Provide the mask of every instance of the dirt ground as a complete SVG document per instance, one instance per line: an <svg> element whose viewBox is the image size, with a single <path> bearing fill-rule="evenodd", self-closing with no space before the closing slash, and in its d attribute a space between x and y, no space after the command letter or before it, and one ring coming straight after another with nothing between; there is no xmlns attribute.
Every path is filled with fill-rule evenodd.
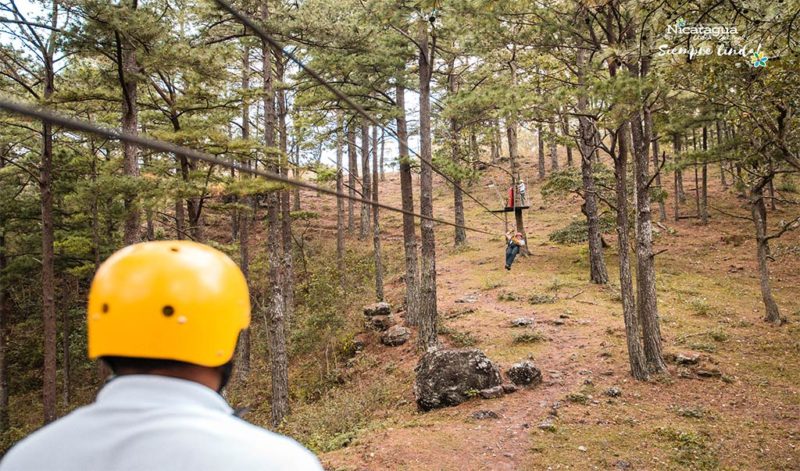
<svg viewBox="0 0 800 471"><path fill-rule="evenodd" d="M525 216L532 256L518 259L510 272L503 269L503 238L469 232L469 248L456 250L452 246L452 228L437 227L437 264L439 312L446 346L473 346L482 350L504 370L514 363L530 358L543 371L543 384L492 400L474 399L459 406L422 413L416 408L410 382L419 355L410 344L394 348L382 347L376 334L363 334L367 346L359 361L371 365L362 380L367 382L389 373L410 383L399 385L396 404L375 417L347 446L320 456L330 470L430 469L443 470L576 469L800 469L800 234L789 233L772 245L776 261L771 264L774 294L788 323L779 327L763 323L752 224L713 210L707 227L693 219L673 221L672 200L667 200L667 220L656 227L657 277L662 334L670 372L646 382L633 381L629 374L618 285L616 240L612 233L605 236L611 247L605 251L611 286L590 285L585 247L551 244L547 234L581 216L576 197L544 202L532 172L528 189L533 201ZM721 188L718 174L711 173L710 203L726 212L747 216L746 201ZM504 223L467 200L467 224L502 233ZM441 181L436 187L436 214L452 220L452 193ZM496 189L486 187L492 179L486 177L469 188L484 201L500 204ZM381 200L400 205L398 175L389 174ZM771 227L800 211L796 206L769 212ZM399 237L400 215L383 216L384 232ZM675 354L699 354L699 365L676 365ZM389 299L397 304L402 300L402 285L397 279L388 287ZM532 327L511 327L512 319L533 317ZM499 418L480 420L472 417L478 411L493 411ZM554 302L532 305L531 296ZM534 169L533 162L522 161L521 168ZM539 426L549 418L553 427Z"/></svg>

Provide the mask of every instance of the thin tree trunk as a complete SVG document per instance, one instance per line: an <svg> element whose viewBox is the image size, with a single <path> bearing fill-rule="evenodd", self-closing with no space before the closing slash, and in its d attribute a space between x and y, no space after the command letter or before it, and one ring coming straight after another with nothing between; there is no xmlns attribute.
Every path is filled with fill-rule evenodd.
<svg viewBox="0 0 800 471"><path fill-rule="evenodd" d="M422 216L433 218L433 188L431 163L432 155L431 141L430 90L434 50L429 45L428 22L421 18L418 23L419 33L418 44L420 45L419 70L420 92L419 96L420 136L420 157L422 161L420 180L420 209ZM421 223L421 268L419 329L418 344L423 349L435 348L438 344L437 331L437 304L436 281L435 242L434 223L429 219L423 219Z"/></svg>
<svg viewBox="0 0 800 471"><path fill-rule="evenodd" d="M551 135L550 146L551 172L557 172L559 169L557 150L556 134L557 132L555 118L549 122L549 130Z"/></svg>
<svg viewBox="0 0 800 471"><path fill-rule="evenodd" d="M491 138L490 157L492 164L498 161L500 157L501 151L501 141L499 119L493 119L491 127Z"/></svg>
<svg viewBox="0 0 800 471"><path fill-rule="evenodd" d="M466 232L464 228L465 222L463 196L461 188L461 180L456 169L456 175L453 179L454 185L453 191L454 205L454 216L455 222L458 226L454 228L454 245L457 247L466 243ZM454 117L449 118L450 136L451 158L454 168L459 169L460 165L459 132L458 120ZM516 123L512 122L508 129L509 148L512 149L511 156L512 174L515 174L517 145L516 127ZM454 58L450 64L450 70L448 76L448 90L452 97L458 92L458 88L457 77L454 72L455 62Z"/></svg>
<svg viewBox="0 0 800 471"><path fill-rule="evenodd" d="M381 131L380 150L381 148L380 155L380 163L379 167L380 171L380 181L383 182L385 181L385 172L384 159L385 155L386 133L384 128Z"/></svg>
<svg viewBox="0 0 800 471"><path fill-rule="evenodd" d="M141 70L137 61L135 47L128 41L123 39L118 32L116 36L117 46L118 70L123 94L122 131L129 134L138 134L138 81L137 76ZM124 200L126 215L124 227L124 236L123 241L126 246L140 241L139 231L140 217L139 208L134 194L126 194ZM126 141L123 145L123 170L125 175L131 178L139 177L139 152L138 147ZM131 6L134 11L137 7L137 1L133 0Z"/></svg>
<svg viewBox="0 0 800 471"><path fill-rule="evenodd" d="M676 167L674 173L674 196L673 194L674 202L674 220L677 221L680 219L681 187L680 183L681 177L681 171L679 167L681 148L681 135L676 133L673 137L674 159Z"/></svg>
<svg viewBox="0 0 800 471"><path fill-rule="evenodd" d="M348 199L348 233L353 234L355 230L354 205L353 197L355 197L356 179L358 172L358 160L355 142L356 137L354 129L355 125L352 121L347 128L348 163L348 192L351 199Z"/></svg>
<svg viewBox="0 0 800 471"><path fill-rule="evenodd" d="M268 287L269 296L267 329L269 346L272 393L271 400L271 423L273 427L279 426L289 412L288 389L288 361L284 315L285 303L283 294L282 253L282 232L280 222L280 204L278 191L269 191L266 196L268 230L267 239L267 249L269 266ZM273 84L271 48L267 42L262 40L263 88L264 126L264 144L271 149L275 147L275 134L276 122L275 99ZM262 22L267 23L269 18L268 2L262 2L260 9ZM267 167L270 171L277 172L278 166L274 156L270 156Z"/></svg>
<svg viewBox="0 0 800 471"><path fill-rule="evenodd" d="M248 93L250 88L250 48L245 45L243 50L242 73L242 89L243 93L242 108L242 138L245 142L250 139L250 101ZM239 232L240 268L250 286L250 280L249 267L250 263L249 242L250 229L252 217L247 211L237 210L237 218L239 222ZM251 347L250 328L241 331L237 347L238 351L236 366L237 380L241 382L245 381L250 374L251 366ZM240 203L252 207L253 200L252 196L243 196ZM240 172L239 179L248 178L246 173ZM243 164L249 169L250 165L249 160ZM252 286L250 292L253 293ZM251 295L251 305L253 300Z"/></svg>
<svg viewBox="0 0 800 471"><path fill-rule="evenodd" d="M6 242L6 235L5 220L0 219L0 434L4 434L9 429L9 405L8 372L7 355L9 335L8 334L9 319L11 312L10 300L6 272L8 264ZM0 171L4 166L4 159L0 158Z"/></svg>
<svg viewBox="0 0 800 471"><path fill-rule="evenodd" d="M606 265L604 259L597 200L597 192L593 174L592 154L594 153L594 135L596 131L593 124L585 114L588 105L586 96L578 97L577 109L581 116L579 117L580 137L581 171L584 196L584 210L587 220L590 274L590 282L598 284L607 284L609 280ZM579 50L577 54L578 82L580 87L584 83L585 51Z"/></svg>
<svg viewBox="0 0 800 471"><path fill-rule="evenodd" d="M341 288L345 288L345 265L344 261L345 241L345 215L344 200L337 196L337 243L336 248L337 271L339 275ZM344 126L342 114L340 110L337 114L336 168L337 172L336 179L336 191L341 194L344 190L343 171L343 140Z"/></svg>
<svg viewBox="0 0 800 471"><path fill-rule="evenodd" d="M540 180L544 179L546 175L545 170L545 150L544 139L542 134L542 130L541 126L537 126L536 131L537 131L538 145L538 176Z"/></svg>
<svg viewBox="0 0 800 471"><path fill-rule="evenodd" d="M642 346L640 320L637 314L630 264L629 221L628 210L627 187L628 131L627 123L617 130L618 146L618 154L614 160L615 164L615 185L617 214L616 218L618 239L620 291L623 307L623 314L626 332L626 341L632 377L638 380L646 380L648 375Z"/></svg>
<svg viewBox="0 0 800 471"><path fill-rule="evenodd" d="M361 133L362 171L362 192L363 198L369 200L371 197L370 167L369 158L370 154L369 131L369 127L365 121L361 127L362 135ZM370 205L362 202L361 209L361 223L359 237L360 241L366 239L370 229Z"/></svg>
<svg viewBox="0 0 800 471"><path fill-rule="evenodd" d="M654 133L652 114L648 107L645 111L645 121L644 123L646 135L652 136L653 162L655 172L657 172L655 176L655 184L660 191L663 191L659 157L659 139ZM659 198L658 204L659 206L659 220L664 223L667 219L666 208L664 198Z"/></svg>
<svg viewBox="0 0 800 471"><path fill-rule="evenodd" d="M565 137L570 135L569 118L564 114L562 117L562 133ZM568 145L566 146L567 162L567 166L572 168L573 164L573 151L572 146Z"/></svg>
<svg viewBox="0 0 800 471"><path fill-rule="evenodd" d="M708 224L708 164L704 156L702 168L702 184L701 207L701 222L704 226ZM702 150L707 153L708 147L708 130L706 126L702 126Z"/></svg>
<svg viewBox="0 0 800 471"><path fill-rule="evenodd" d="M728 191L728 183L726 179L725 161L720 158L720 162L719 166L721 183L723 191ZM717 146L721 148L723 141L723 127L721 121L717 120L715 123L716 129L716 134Z"/></svg>
<svg viewBox="0 0 800 471"><path fill-rule="evenodd" d="M649 373L659 373L667 370L663 359L659 318L657 307L656 281L652 245L652 223L650 195L648 185L650 181L649 166L649 150L650 136L644 133L641 113L635 112L631 124L631 130L635 163L636 231L636 243L637 265L636 275L637 285L637 309L642 325L645 357Z"/></svg>
<svg viewBox="0 0 800 471"><path fill-rule="evenodd" d="M43 122L43 142L39 180L41 201L42 231L42 299L44 355L43 368L43 400L44 424L50 423L57 418L56 404L57 372L57 331L55 307L54 239L53 186L53 132L51 123ZM54 93L54 66L52 54L48 53L45 56L45 73L44 99L47 104ZM53 18L57 13L57 2L53 2Z"/></svg>
<svg viewBox="0 0 800 471"><path fill-rule="evenodd" d="M767 234L767 214L763 194L763 188L769 181L771 179L762 179L750 189L750 198L751 212L756 232L757 252L757 256L759 267L759 275L762 298L765 308L765 315L764 320L779 325L782 321L779 308L771 292L770 276L768 263L769 249Z"/></svg>
<svg viewBox="0 0 800 471"><path fill-rule="evenodd" d="M406 321L409 325L418 325L420 313L419 300L419 275L415 221L414 217L408 214L403 214L403 233L405 264L405 281L406 289L405 293ZM405 211L414 212L412 175L407 142L408 137L404 96L406 91L403 86L397 84L395 93L398 111L397 118L397 133L399 144L399 166L402 207Z"/></svg>
<svg viewBox="0 0 800 471"><path fill-rule="evenodd" d="M294 277L291 220L291 190L287 185L280 194L283 261L282 271L283 279L284 314L286 323L290 324L292 320L294 311ZM287 112L286 93L282 86L276 92L278 119L280 159L280 173L287 178L289 173L288 135L286 122ZM276 66L276 78L279 83L283 83L285 74L285 64L281 59L280 51L274 51Z"/></svg>
<svg viewBox="0 0 800 471"><path fill-rule="evenodd" d="M376 301L384 301L383 264L381 250L380 228L379 217L379 209L377 205L372 207L373 224L373 246L374 250ZM379 181L380 177L379 173L377 146L377 127L373 125L372 168L372 199L377 203L379 199Z"/></svg>

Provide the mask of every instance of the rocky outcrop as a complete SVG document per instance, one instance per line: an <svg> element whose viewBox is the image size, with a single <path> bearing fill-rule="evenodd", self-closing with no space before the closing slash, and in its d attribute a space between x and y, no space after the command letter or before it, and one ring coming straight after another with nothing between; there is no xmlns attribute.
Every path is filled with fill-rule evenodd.
<svg viewBox="0 0 800 471"><path fill-rule="evenodd" d="M381 316L387 316L391 314L391 305L386 302L379 302L374 304L363 307L363 312L366 317Z"/></svg>
<svg viewBox="0 0 800 471"><path fill-rule="evenodd" d="M461 404L481 391L501 386L501 376L498 367L478 349L445 349L431 350L423 356L415 369L416 375L414 390L417 404L420 409L425 410Z"/></svg>

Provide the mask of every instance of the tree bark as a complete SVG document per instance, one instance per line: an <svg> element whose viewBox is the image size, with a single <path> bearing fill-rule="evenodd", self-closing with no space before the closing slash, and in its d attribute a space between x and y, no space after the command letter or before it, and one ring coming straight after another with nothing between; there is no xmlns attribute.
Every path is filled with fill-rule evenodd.
<svg viewBox="0 0 800 471"><path fill-rule="evenodd" d="M642 346L640 320L637 314L630 265L629 224L627 191L628 127L627 123L617 130L618 148L618 154L614 160L615 168L615 186L617 213L616 218L618 239L620 290L626 334L626 341L632 377L638 380L647 380L648 374Z"/></svg>
<svg viewBox="0 0 800 471"><path fill-rule="evenodd" d="M552 119L549 124L549 130L551 135L550 146L551 172L557 172L559 169L559 165L557 152L557 148L556 135L557 131L555 119Z"/></svg>
<svg viewBox="0 0 800 471"><path fill-rule="evenodd" d="M463 196L461 188L461 179L458 174L460 166L459 131L458 120L453 116L449 120L451 159L457 174L453 176L454 188L453 187L454 215L455 222L458 226L454 228L454 245L457 247L466 243L466 236L464 210ZM512 150L511 154L512 174L515 168L517 147L516 124L512 122L508 129L509 146ZM448 90L451 95L455 95L458 90L457 76L454 72L455 60L454 58L450 65L450 70L448 76Z"/></svg>
<svg viewBox="0 0 800 471"><path fill-rule="evenodd" d="M57 419L56 403L57 373L57 331L55 307L54 239L53 186L53 132L51 123L43 122L42 127L43 142L39 178L42 224L42 299L44 355L43 370L43 418L45 425ZM47 104L54 94L54 65L52 53L45 53L44 99ZM57 2L53 2L53 16L57 13Z"/></svg>
<svg viewBox="0 0 800 471"><path fill-rule="evenodd" d="M588 105L586 96L579 96L577 104L577 111L582 115L578 118L580 135L579 146L581 157L581 173L585 204L584 205L587 222L590 274L590 282L598 284L607 284L609 280L603 253L603 249L598 210L596 185L594 180L592 156L594 152L594 137L596 130L593 123L585 115ZM577 64L579 87L584 84L585 51L579 50L577 54Z"/></svg>
<svg viewBox="0 0 800 471"><path fill-rule="evenodd" d="M380 163L379 167L380 171L380 181L383 182L385 181L385 169L384 162L385 152L386 134L385 129L381 129L380 150Z"/></svg>
<svg viewBox="0 0 800 471"><path fill-rule="evenodd" d="M9 429L9 405L8 372L7 355L9 335L8 334L9 319L11 312L10 300L6 272L8 264L5 239L6 235L5 221L0 218L0 434L4 434ZM2 169L5 161L0 157L0 169Z"/></svg>
<svg viewBox="0 0 800 471"><path fill-rule="evenodd" d="M337 196L337 224L336 249L337 271L339 275L341 288L345 288L345 266L344 262L345 240L345 215L344 200ZM337 130L336 153L336 191L342 194L344 190L343 173L343 141L344 125L341 111L337 113Z"/></svg>
<svg viewBox="0 0 800 471"><path fill-rule="evenodd" d="M701 222L704 226L708 224L708 164L704 156L702 168L702 190L700 210ZM702 126L702 150L707 153L708 147L708 131L706 126Z"/></svg>
<svg viewBox="0 0 800 471"><path fill-rule="evenodd" d="M355 230L354 205L353 199L356 195L355 189L356 187L356 179L358 175L358 160L355 142L356 136L353 121L347 127L348 164L348 192L351 199L348 199L348 233L353 234Z"/></svg>
<svg viewBox="0 0 800 471"><path fill-rule="evenodd" d="M756 240L757 256L759 268L760 287L765 310L765 314L764 321L780 325L782 321L779 308L772 294L771 289L770 276L768 263L769 251L769 240L767 237L767 213L763 193L764 187L771 178L767 179L765 178L760 180L751 188L750 195L750 201L752 218L755 226L756 234Z"/></svg>
<svg viewBox="0 0 800 471"><path fill-rule="evenodd" d="M491 140L490 155L491 162L494 163L498 161L500 157L501 149L501 141L499 119L494 119L491 123L490 136Z"/></svg>
<svg viewBox="0 0 800 471"><path fill-rule="evenodd" d="M370 161L370 150L369 127L366 121L361 126L362 136L361 134L362 170L362 194L364 199L371 199ZM370 205L366 203L362 203L361 208L361 223L359 237L360 240L365 240L369 233L370 229Z"/></svg>
<svg viewBox="0 0 800 471"><path fill-rule="evenodd" d="M728 184L726 178L726 174L725 163L721 158L720 160L719 168L720 172L720 178L723 191L728 191ZM723 127L721 121L717 120L715 123L716 129L716 134L717 146L721 147L723 142Z"/></svg>
<svg viewBox="0 0 800 471"><path fill-rule="evenodd" d="M247 211L237 210L240 260L240 268L250 286L249 266L250 264L249 239L252 216ZM245 142L250 139L250 101L248 93L250 88L250 48L245 45L243 50L242 71L242 89L243 93L242 108L242 138ZM236 365L237 381L244 382L250 374L251 366L251 346L250 329L248 328L241 332L237 346L238 352ZM253 197L245 196L240 199L240 203L249 207L253 207ZM246 173L240 172L238 178L249 178ZM243 163L247 168L251 168L248 160ZM251 305L253 300L251 295Z"/></svg>
<svg viewBox="0 0 800 471"><path fill-rule="evenodd" d="M138 74L142 71L137 60L135 46L116 31L115 36L117 49L118 73L123 94L121 127L123 132L134 135L138 134ZM136 194L125 194L124 203L126 214L123 240L125 245L137 243L140 239L139 231L140 213L136 199ZM126 141L123 145L123 170L125 175L131 178L139 177L139 152L138 147ZM138 0L129 0L130 8L136 11L138 4Z"/></svg>
<svg viewBox="0 0 800 471"><path fill-rule="evenodd" d="M405 283L406 287L405 294L406 322L410 325L418 325L420 313L419 300L419 274L417 248L417 242L414 216L403 214L403 236L405 263ZM408 137L404 96L405 88L401 85L397 85L395 92L398 111L397 118L397 133L399 144L399 166L402 207L405 211L414 212L412 174L407 141Z"/></svg>
<svg viewBox="0 0 800 471"><path fill-rule="evenodd" d="M282 253L282 232L280 220L280 204L278 191L269 191L266 196L268 230L267 247L269 266L268 286L269 296L267 331L270 357L272 394L271 401L271 423L273 427L279 426L289 412L288 389L288 358L286 344L285 321L284 315L285 303L283 294ZM271 46L262 39L263 88L264 126L264 144L272 153L267 160L269 171L277 172L279 167L274 154L276 121L275 100L273 85ZM269 18L268 2L263 2L260 8L261 20L266 23Z"/></svg>
<svg viewBox="0 0 800 471"><path fill-rule="evenodd" d="M659 157L659 138L654 134L654 130L652 117L652 113L648 107L645 111L645 132L647 135L652 136L652 144L653 154L652 158L655 171L657 172L655 176L655 183L659 190L663 191ZM662 197L658 200L659 210L659 220L664 223L667 219L665 203L664 198Z"/></svg>
<svg viewBox="0 0 800 471"><path fill-rule="evenodd" d="M418 42L420 49L418 70L420 86L419 102L420 130L420 157L422 161L420 180L420 209L422 216L433 218L432 172L431 163L432 153L431 142L430 89L434 50L429 44L428 22L422 18L418 21L419 33ZM435 348L438 344L437 331L438 316L437 311L435 244L434 223L429 219L422 219L421 224L421 268L419 329L418 344L423 349Z"/></svg>
<svg viewBox="0 0 800 471"><path fill-rule="evenodd" d="M379 217L379 209L376 204L372 209L373 223L373 241L375 268L375 292L377 301L384 301L383 264L381 250L380 228ZM379 200L379 181L380 177L379 172L377 146L377 127L373 125L372 168L372 199L377 203Z"/></svg>
<svg viewBox="0 0 800 471"><path fill-rule="evenodd" d="M637 311L642 324L645 358L649 373L660 373L666 371L661 345L661 337L657 304L656 283L654 263L654 256L652 248L652 227L650 198L648 185L650 180L649 169L649 149L650 137L644 134L642 127L642 115L638 111L632 115L631 130L635 163L636 231L636 242L637 268L636 272L637 286Z"/></svg>
<svg viewBox="0 0 800 471"><path fill-rule="evenodd" d="M283 292L285 310L284 315L286 324L291 324L294 311L294 279L292 234L291 223L291 187L285 186L280 195L283 260L282 262ZM288 136L286 119L288 114L285 90L281 87L277 90L276 97L277 101L280 159L280 172L285 178L289 176ZM282 52L274 51L276 67L276 78L279 83L284 83L285 73L285 64L281 58Z"/></svg>
<svg viewBox="0 0 800 471"><path fill-rule="evenodd" d="M538 176L540 180L544 179L546 175L545 170L545 152L544 139L542 133L542 129L540 125L536 129L537 133L538 147Z"/></svg>
<svg viewBox="0 0 800 471"><path fill-rule="evenodd" d="M681 149L681 135L676 133L673 136L674 159L676 167L674 173L674 193L673 197L674 209L674 220L677 221L680 219L681 187L680 183L681 177L681 171L678 165L679 165Z"/></svg>

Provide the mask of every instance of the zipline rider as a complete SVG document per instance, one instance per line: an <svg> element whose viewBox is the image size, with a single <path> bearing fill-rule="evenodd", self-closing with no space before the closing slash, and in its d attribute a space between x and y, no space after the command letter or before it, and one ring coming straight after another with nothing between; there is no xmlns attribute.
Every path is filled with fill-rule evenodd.
<svg viewBox="0 0 800 471"><path fill-rule="evenodd" d="M238 335L250 323L250 304L247 282L236 264L227 256L211 247L187 241L161 241L136 244L119 250L100 266L90 287L87 315L89 357L102 359L115 374L99 393L96 401L35 432L12 448L0 464L0 471L73 470L77 471L238 470L323 470L315 456L293 440L239 420L220 393L230 377Z"/></svg>

